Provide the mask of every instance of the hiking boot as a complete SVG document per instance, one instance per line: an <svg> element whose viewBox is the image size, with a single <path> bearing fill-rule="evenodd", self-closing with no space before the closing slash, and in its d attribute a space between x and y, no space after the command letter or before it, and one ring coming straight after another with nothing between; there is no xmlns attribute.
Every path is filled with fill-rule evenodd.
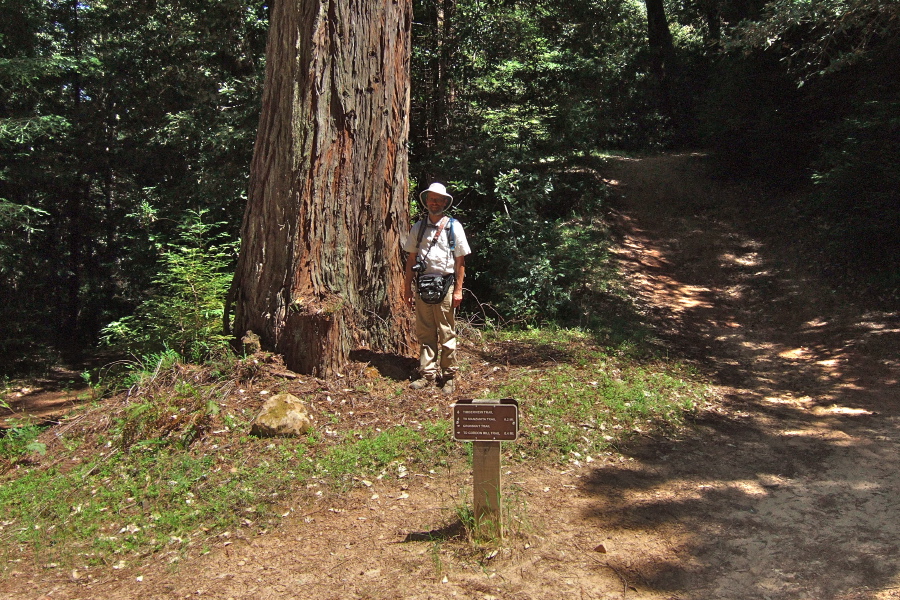
<svg viewBox="0 0 900 600"><path fill-rule="evenodd" d="M456 388L456 383L455 378L449 378L444 381L442 388L443 393L446 395L450 395L454 393Z"/></svg>
<svg viewBox="0 0 900 600"><path fill-rule="evenodd" d="M412 382L409 386L410 389L417 390L421 390L426 388L430 386L434 383L432 380L425 378L421 378Z"/></svg>

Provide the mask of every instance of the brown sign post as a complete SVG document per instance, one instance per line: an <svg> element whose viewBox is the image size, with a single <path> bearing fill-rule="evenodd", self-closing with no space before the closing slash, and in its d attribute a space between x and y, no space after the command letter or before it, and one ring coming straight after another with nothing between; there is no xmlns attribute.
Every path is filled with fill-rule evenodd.
<svg viewBox="0 0 900 600"><path fill-rule="evenodd" d="M501 441L515 441L518 436L518 402L512 399L490 400L474 400L470 399L457 401L453 406L453 418L454 440L473 442L473 481L475 526L477 535L503 537L501 502L501 482L500 459Z"/></svg>

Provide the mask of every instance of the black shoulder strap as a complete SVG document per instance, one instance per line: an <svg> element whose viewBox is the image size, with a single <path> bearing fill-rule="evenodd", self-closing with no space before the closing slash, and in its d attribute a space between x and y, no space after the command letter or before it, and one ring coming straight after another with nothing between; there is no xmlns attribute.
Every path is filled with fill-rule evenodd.
<svg viewBox="0 0 900 600"><path fill-rule="evenodd" d="M425 226L425 220L421 219L417 224L419 228L417 238L417 250L421 247L421 242L424 236Z"/></svg>
<svg viewBox="0 0 900 600"><path fill-rule="evenodd" d="M447 229L448 229L448 238L451 256L453 256L455 252L455 247L456 239L454 230L453 226L455 221L454 217L450 217Z"/></svg>

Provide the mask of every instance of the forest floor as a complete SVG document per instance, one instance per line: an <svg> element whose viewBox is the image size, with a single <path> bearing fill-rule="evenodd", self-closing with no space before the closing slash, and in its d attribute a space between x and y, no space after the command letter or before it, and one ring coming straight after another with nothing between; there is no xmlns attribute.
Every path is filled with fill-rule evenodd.
<svg viewBox="0 0 900 600"><path fill-rule="evenodd" d="M796 250L792 224L766 208L765 191L714 180L705 174L703 156L683 154L634 159L611 159L601 175L621 194L614 215L619 236L616 253L638 305L674 356L694 365L715 385L718 400L675 439L637 438L619 452L569 469L516 463L504 465L504 483L517 490L510 499L515 532L491 554L476 553L452 528L456 507L466 503L470 473L452 470L376 482L338 497L313 498L271 532L217 543L209 553L174 565L150 562L87 581L30 571L0 582L0 598L125 598L306 599L470 598L687 599L731 598L847 600L900 598L900 394L900 316L829 288Z"/></svg>

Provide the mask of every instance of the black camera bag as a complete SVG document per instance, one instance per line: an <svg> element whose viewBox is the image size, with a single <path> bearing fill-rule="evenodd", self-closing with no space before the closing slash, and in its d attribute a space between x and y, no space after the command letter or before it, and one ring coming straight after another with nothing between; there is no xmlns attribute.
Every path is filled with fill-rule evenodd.
<svg viewBox="0 0 900 600"><path fill-rule="evenodd" d="M430 304L440 304L444 299L449 290L453 287L455 280L454 274L439 275L435 274L420 275L417 277L417 288L419 295L423 302Z"/></svg>

